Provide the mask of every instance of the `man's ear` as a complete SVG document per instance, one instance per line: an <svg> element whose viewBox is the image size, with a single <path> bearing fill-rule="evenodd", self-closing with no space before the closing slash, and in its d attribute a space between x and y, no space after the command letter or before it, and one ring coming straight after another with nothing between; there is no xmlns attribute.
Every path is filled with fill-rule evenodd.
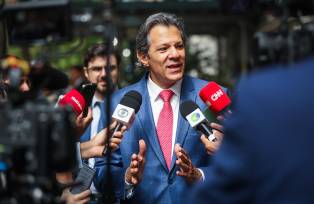
<svg viewBox="0 0 314 204"><path fill-rule="evenodd" d="M83 68L84 72L84 75L87 80L89 75L88 74L88 69L85 67Z"/></svg>
<svg viewBox="0 0 314 204"><path fill-rule="evenodd" d="M139 61L140 63L141 61L141 64L145 67L149 67L148 59L148 55L146 55L142 53L137 52L137 57Z"/></svg>

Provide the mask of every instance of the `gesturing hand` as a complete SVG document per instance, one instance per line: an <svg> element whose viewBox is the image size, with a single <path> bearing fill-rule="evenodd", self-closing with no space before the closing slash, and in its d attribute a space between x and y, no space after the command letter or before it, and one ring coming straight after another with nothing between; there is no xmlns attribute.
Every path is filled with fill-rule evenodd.
<svg viewBox="0 0 314 204"><path fill-rule="evenodd" d="M176 144L175 147L175 153L177 158L176 162L176 166L177 164L179 168L179 171L176 172L178 176L184 177L186 181L190 183L200 180L202 176L201 172L195 167L194 167L190 158L184 149L178 144Z"/></svg>
<svg viewBox="0 0 314 204"><path fill-rule="evenodd" d="M130 165L127 170L125 176L125 180L129 183L133 185L136 185L141 181L143 174L145 163L145 159L146 145L144 141L145 140L139 140L139 153L137 154L133 154L132 156Z"/></svg>

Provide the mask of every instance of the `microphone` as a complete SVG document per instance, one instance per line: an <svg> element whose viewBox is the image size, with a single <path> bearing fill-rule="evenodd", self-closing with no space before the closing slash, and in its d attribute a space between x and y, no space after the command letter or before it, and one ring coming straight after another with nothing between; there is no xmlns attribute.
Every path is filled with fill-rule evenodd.
<svg viewBox="0 0 314 204"><path fill-rule="evenodd" d="M210 130L209 123L202 112L197 104L192 101L188 100L181 103L180 108L180 112L184 119L186 119L192 127L206 135L211 142L213 142L217 141L217 139L214 135L212 131Z"/></svg>
<svg viewBox="0 0 314 204"><path fill-rule="evenodd" d="M203 87L199 93L199 95L203 102L207 104L210 110L216 114L220 114L221 112L224 116L224 114L228 109L227 107L231 104L231 100L230 99L226 93L217 83L213 82L209 82L205 87Z"/></svg>
<svg viewBox="0 0 314 204"><path fill-rule="evenodd" d="M84 118L87 116L88 112L88 107L91 105L92 101L96 88L97 85L93 83L87 83L89 84L84 84L80 87L76 89L72 89L61 98L60 99L57 104L62 106L69 105L73 108L76 114L79 115L83 112L83 116Z"/></svg>
<svg viewBox="0 0 314 204"><path fill-rule="evenodd" d="M80 115L84 109L86 104L85 98L83 96L78 90L74 89L72 89L67 93L59 100L57 104L61 106L64 106L69 105L73 108L74 112L78 115Z"/></svg>
<svg viewBox="0 0 314 204"><path fill-rule="evenodd" d="M118 123L113 132L111 135L120 130L124 124L128 128L130 127L135 117L135 115L138 111L142 103L142 97L140 93L136 91L132 90L128 92L122 97L122 98L113 113L112 118L113 119L117 121Z"/></svg>

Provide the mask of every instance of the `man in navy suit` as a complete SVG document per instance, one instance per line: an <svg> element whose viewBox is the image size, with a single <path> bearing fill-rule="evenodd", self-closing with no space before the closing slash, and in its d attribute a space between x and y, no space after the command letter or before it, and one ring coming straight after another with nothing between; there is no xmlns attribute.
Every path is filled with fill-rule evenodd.
<svg viewBox="0 0 314 204"><path fill-rule="evenodd" d="M203 186L197 189L197 194L194 199L199 198L198 203L295 203L301 204L314 203L314 179L313 175L314 169L313 157L314 153L314 131L313 120L314 112L312 108L314 103L314 79L314 57L294 65L288 70L283 70L284 67L276 66L277 70L256 74L239 83L236 99L234 100L233 115L226 121L224 130L225 136L220 148L214 156L212 166L205 173L206 180Z"/></svg>
<svg viewBox="0 0 314 204"><path fill-rule="evenodd" d="M132 89L141 93L143 99L141 106L131 127L125 134L119 149L122 155L123 171L123 177L122 188L129 203L182 203L185 195L192 184L202 179L202 167L210 165L210 158L206 153L205 149L200 140L200 134L191 127L183 118L179 112L179 104L186 100L192 100L204 109L205 105L198 96L199 90L206 85L206 81L190 77L184 75L185 63L185 35L182 21L172 14L158 13L149 17L141 27L136 38L136 46L137 56L141 65L148 70L140 81L116 92L113 97L113 108L117 105L123 95ZM101 184L102 175L98 172L98 179ZM102 167L97 170L101 171Z"/></svg>

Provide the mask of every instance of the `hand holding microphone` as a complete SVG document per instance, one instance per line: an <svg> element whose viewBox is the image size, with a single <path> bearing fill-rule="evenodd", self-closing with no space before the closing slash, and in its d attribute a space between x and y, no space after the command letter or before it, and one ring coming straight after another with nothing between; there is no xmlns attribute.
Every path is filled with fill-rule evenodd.
<svg viewBox="0 0 314 204"><path fill-rule="evenodd" d="M215 123L211 123L210 125L212 129L213 133L217 139L215 142L210 141L204 134L200 138L205 147L206 150L209 155L213 155L219 148L224 134L223 133L223 126L219 124Z"/></svg>

